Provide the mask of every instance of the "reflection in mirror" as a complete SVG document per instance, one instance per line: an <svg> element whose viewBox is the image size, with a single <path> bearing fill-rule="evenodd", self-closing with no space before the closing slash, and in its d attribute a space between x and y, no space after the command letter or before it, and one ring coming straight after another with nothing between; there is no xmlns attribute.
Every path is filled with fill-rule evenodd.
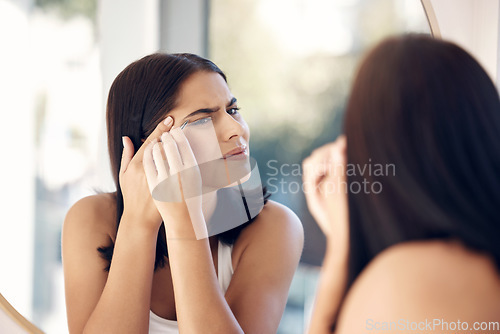
<svg viewBox="0 0 500 334"><path fill-rule="evenodd" d="M407 32L417 32L430 34L429 26L420 0L361 0L305 1L269 0L248 1L212 0L211 5L209 39L209 56L227 72L232 91L238 96L242 113L252 129L251 145L253 154L259 164L263 183L272 194L271 198L288 206L298 214L305 227L305 246L301 262L292 285L286 310L280 326L280 333L302 333L311 307L318 271L324 251L324 238L307 210L301 186L302 179L301 162L315 148L334 139L341 131L344 106L358 62L368 49L387 36Z"/></svg>
<svg viewBox="0 0 500 334"><path fill-rule="evenodd" d="M99 139L104 113L102 72L110 70L100 63L100 55L115 45L99 45L99 34L95 24L100 11L95 0L40 0L26 1L0 0L0 29L7 52L0 54L0 87L4 93L0 102L0 110L9 112L0 132L2 142L7 143L2 152L10 163L0 167L4 191L1 199L3 224L0 224L0 261L3 270L0 276L0 291L19 312L47 333L67 333L60 247L61 226L65 213L75 201L98 190L110 191L94 180L109 174L108 166L100 156L105 149L104 141ZM419 0L338 0L332 1L242 0L211 0L207 17L208 54L228 75L233 93L238 96L244 116L252 130L252 154L257 158L260 174L274 200L286 204L299 214L306 231L306 246L300 267L293 282L288 304L279 333L302 333L313 296L318 265L321 261L324 239L308 214L301 191L300 163L312 148L331 140L340 132L343 108L356 64L367 49L386 36L408 31L430 32ZM121 14L123 7L119 1L108 1L106 9ZM152 1L136 2L145 8ZM118 20L124 16L116 15L110 20Z"/></svg>

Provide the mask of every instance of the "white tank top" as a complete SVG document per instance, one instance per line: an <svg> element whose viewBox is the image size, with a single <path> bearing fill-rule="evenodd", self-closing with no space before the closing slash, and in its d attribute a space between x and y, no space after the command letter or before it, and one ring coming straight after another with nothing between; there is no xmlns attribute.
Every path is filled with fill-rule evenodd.
<svg viewBox="0 0 500 334"><path fill-rule="evenodd" d="M218 241L218 279L219 285L224 294L226 292L233 274L232 259L232 245L228 246ZM149 334L178 334L179 332L177 321L170 320L162 318L150 311L149 328Z"/></svg>

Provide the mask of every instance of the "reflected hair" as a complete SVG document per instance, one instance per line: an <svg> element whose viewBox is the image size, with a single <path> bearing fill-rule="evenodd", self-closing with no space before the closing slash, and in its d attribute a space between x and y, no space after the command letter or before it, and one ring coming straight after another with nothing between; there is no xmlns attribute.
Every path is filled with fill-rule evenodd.
<svg viewBox="0 0 500 334"><path fill-rule="evenodd" d="M119 181L120 164L123 150L122 137L127 135L134 145L135 153L141 147L142 141L150 135L158 125L176 105L180 88L187 78L199 71L217 73L227 82L225 74L212 61L196 55L187 53L177 54L170 54L156 53L145 57L130 64L118 75L111 86L107 100L106 121L108 144L113 180L116 186L115 198L116 206L116 225L118 230L124 207L122 193ZM155 270L159 267L164 267L167 255L167 249L164 223L160 227L157 239L155 265ZM219 240L228 244L233 244L241 231L257 217L254 217L251 221L218 235ZM109 240L109 244L98 248L101 255L108 263L106 270L109 270L114 248L113 240ZM264 189L264 196L267 202L268 195Z"/></svg>
<svg viewBox="0 0 500 334"><path fill-rule="evenodd" d="M356 165L377 164L395 166L395 175L347 175L348 186L366 180L372 184L379 181L383 188L379 194L362 192L348 194L350 237L347 291L367 264L380 253L391 246L403 242L434 239L459 241L467 248L490 255L500 271L500 192L500 99L494 84L486 72L473 57L457 45L424 35L412 34L385 40L369 53L359 68L347 106L344 129L347 140L347 163Z"/></svg>

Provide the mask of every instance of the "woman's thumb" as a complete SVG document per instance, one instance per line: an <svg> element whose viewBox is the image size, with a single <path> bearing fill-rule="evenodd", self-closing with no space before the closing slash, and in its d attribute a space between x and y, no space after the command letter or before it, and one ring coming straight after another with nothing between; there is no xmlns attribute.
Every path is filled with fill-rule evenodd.
<svg viewBox="0 0 500 334"><path fill-rule="evenodd" d="M123 149L121 163L120 170L120 174L124 173L126 170L128 166L134 155L134 147L132 142L128 136L124 136L122 137L123 145Z"/></svg>

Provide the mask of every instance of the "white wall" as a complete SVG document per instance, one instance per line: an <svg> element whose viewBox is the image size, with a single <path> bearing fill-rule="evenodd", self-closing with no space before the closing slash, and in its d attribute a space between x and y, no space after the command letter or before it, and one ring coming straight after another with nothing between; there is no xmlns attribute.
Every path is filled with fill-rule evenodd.
<svg viewBox="0 0 500 334"><path fill-rule="evenodd" d="M439 35L444 39L453 41L461 46L476 57L491 77L497 84L500 88L500 54L499 50L500 44L500 0L430 0L423 3L430 2L432 5L438 25L438 29L434 29L435 34Z"/></svg>
<svg viewBox="0 0 500 334"><path fill-rule="evenodd" d="M208 19L207 15L209 3L209 0L160 0L160 11L161 15L160 22L160 43L162 51L173 53L185 52L194 53L203 56L207 56L207 37L208 33L207 29Z"/></svg>
<svg viewBox="0 0 500 334"><path fill-rule="evenodd" d="M35 171L34 124L32 115L33 101L33 88L30 79L30 56L27 42L29 35L28 8L30 4L22 4L7 0L0 0L0 46L2 51L0 55L0 113L2 117L0 124L0 133L2 145L2 156L0 166L0 292L20 313L30 319L32 314L33 260L34 254L34 212L35 190L34 177Z"/></svg>
<svg viewBox="0 0 500 334"><path fill-rule="evenodd" d="M99 2L98 12L99 36L101 55L101 65L103 80L103 93L102 128L101 132L99 162L101 172L93 182L99 189L112 191L114 187L110 172L104 118L105 105L110 86L119 72L132 62L148 54L160 51L169 52L190 52L205 56L207 52L207 22L208 0L103 0Z"/></svg>
<svg viewBox="0 0 500 334"><path fill-rule="evenodd" d="M98 14L99 40L101 55L100 57L103 87L102 122L99 159L100 171L94 183L100 190L113 191L114 187L110 171L105 126L105 106L110 86L117 75L130 63L141 58L146 55L156 52L160 49L159 38L159 0L103 0L99 2Z"/></svg>
<svg viewBox="0 0 500 334"><path fill-rule="evenodd" d="M498 36L497 47L498 45L497 54L497 86L500 92L500 6L499 4L498 13L498 20L497 18L498 24Z"/></svg>

